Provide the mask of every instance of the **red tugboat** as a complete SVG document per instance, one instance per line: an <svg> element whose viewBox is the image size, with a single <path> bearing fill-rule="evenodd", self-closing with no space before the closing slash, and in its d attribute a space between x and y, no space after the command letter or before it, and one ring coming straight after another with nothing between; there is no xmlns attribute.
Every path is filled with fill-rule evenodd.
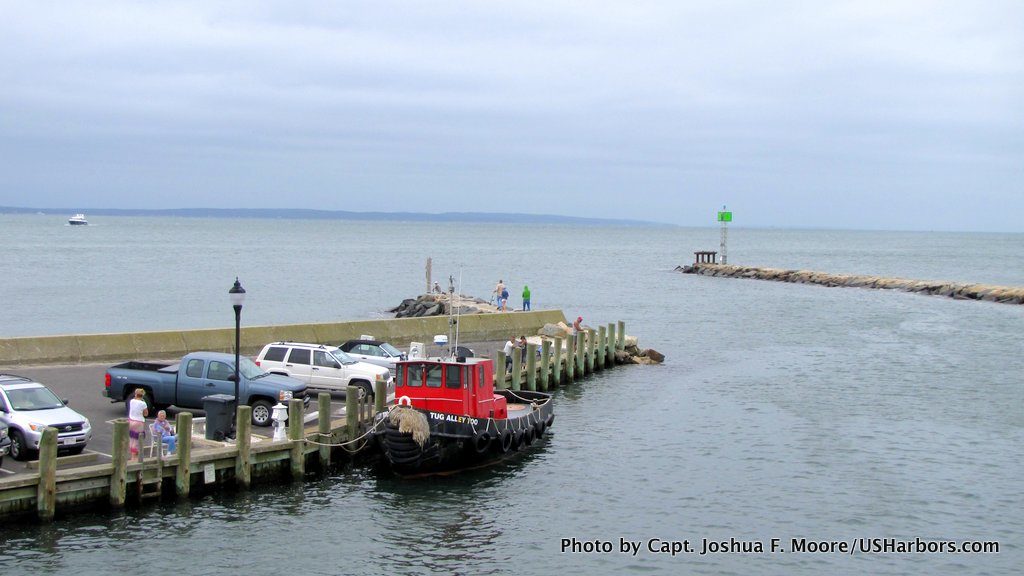
<svg viewBox="0 0 1024 576"><path fill-rule="evenodd" d="M377 438L385 457L395 472L402 475L441 474L478 466L505 458L526 449L543 436L554 420L550 394L530 391L493 390L493 362L486 358L459 358L414 359L397 362L395 405L390 411L377 416Z"/></svg>

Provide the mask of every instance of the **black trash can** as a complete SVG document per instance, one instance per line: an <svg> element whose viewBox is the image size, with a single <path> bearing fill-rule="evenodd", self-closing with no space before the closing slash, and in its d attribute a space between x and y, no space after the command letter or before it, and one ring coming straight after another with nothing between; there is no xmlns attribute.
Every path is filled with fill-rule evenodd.
<svg viewBox="0 0 1024 576"><path fill-rule="evenodd" d="M232 435L232 424L236 408L234 396L225 394L214 394L202 398L203 406L206 415L205 438L209 440L221 441Z"/></svg>

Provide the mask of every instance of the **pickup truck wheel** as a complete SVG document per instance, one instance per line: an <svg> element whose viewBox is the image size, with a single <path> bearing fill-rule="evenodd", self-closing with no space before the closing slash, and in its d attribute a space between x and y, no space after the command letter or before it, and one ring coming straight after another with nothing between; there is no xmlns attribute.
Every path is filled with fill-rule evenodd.
<svg viewBox="0 0 1024 576"><path fill-rule="evenodd" d="M272 413L273 409L269 401L260 399L253 402L251 406L252 418L252 424L256 426L264 427L272 425Z"/></svg>
<svg viewBox="0 0 1024 576"><path fill-rule="evenodd" d="M370 383L363 381L358 381L353 384L359 388L358 399L368 398L372 400L374 397L374 393L373 388Z"/></svg>
<svg viewBox="0 0 1024 576"><path fill-rule="evenodd" d="M17 430L12 430L10 434L11 438L10 454L15 460L22 461L30 459L33 451L28 448L23 434Z"/></svg>
<svg viewBox="0 0 1024 576"><path fill-rule="evenodd" d="M144 390L143 400L146 404L148 414L147 418L156 418L157 407L154 405L152 394L148 390ZM135 388L126 391L125 401L126 409L126 414L130 409L130 405L132 398L134 400Z"/></svg>

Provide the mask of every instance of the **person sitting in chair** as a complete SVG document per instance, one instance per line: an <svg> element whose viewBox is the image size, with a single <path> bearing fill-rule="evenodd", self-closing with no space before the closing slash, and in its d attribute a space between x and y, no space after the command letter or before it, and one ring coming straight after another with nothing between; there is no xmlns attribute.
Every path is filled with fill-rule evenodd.
<svg viewBox="0 0 1024 576"><path fill-rule="evenodd" d="M168 444L168 454L174 454L176 450L176 437L173 426L166 418L166 413L163 409L157 413L157 417L151 427L154 438L160 438L162 443Z"/></svg>

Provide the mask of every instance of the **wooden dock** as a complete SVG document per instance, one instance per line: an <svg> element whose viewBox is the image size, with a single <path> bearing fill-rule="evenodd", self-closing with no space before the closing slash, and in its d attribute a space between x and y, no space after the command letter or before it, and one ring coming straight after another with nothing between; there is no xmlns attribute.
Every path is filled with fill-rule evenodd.
<svg viewBox="0 0 1024 576"><path fill-rule="evenodd" d="M196 493L220 489L246 489L260 482L274 483L284 476L301 481L308 473L327 470L331 465L374 454L377 447L370 436L375 415L386 410L386 383L378 381L373 403L359 400L356 388L348 388L344 419L332 419L329 393L319 393L317 424L304 427L302 401L289 401L289 420L286 440L277 440L251 435L250 407L237 407L238 441L233 444L209 442L191 434L179 434L176 455L162 455L159 446L147 458L143 449L138 459L129 459L127 419L114 420L113 462L81 466L75 457L57 458L57 431L50 427L44 432L39 454L38 472L0 480L0 517L35 517L44 521L85 508L105 507L115 509L159 498L187 498ZM506 375L504 353L498 352L495 359L496 388L546 391L581 380L588 375L615 366L627 343L623 321L563 338L545 338L541 344L527 344L525 367L518 352L514 355L512 372ZM176 416L176 430L193 430L192 414L183 411Z"/></svg>

